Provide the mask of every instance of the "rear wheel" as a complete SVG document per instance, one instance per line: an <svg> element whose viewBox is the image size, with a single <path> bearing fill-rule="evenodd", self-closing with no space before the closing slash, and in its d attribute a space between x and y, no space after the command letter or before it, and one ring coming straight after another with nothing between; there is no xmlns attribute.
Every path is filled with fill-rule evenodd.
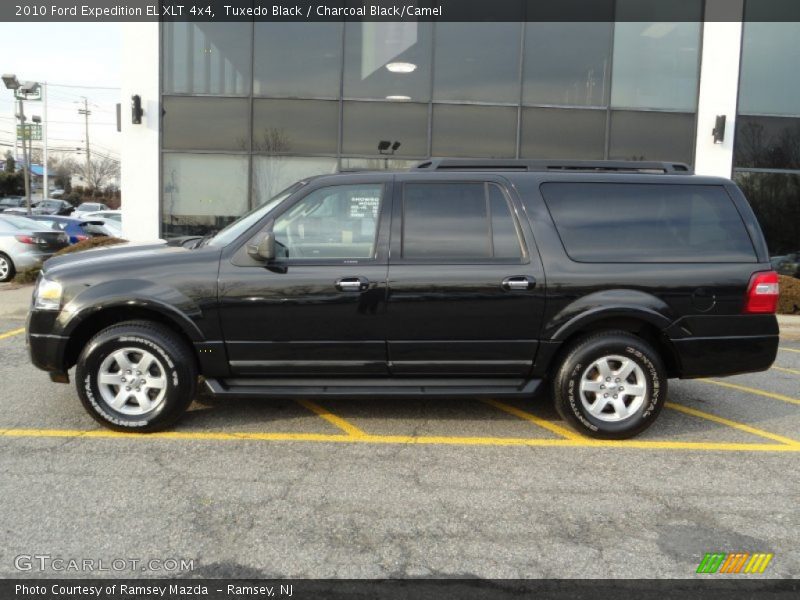
<svg viewBox="0 0 800 600"><path fill-rule="evenodd" d="M195 395L197 372L194 357L185 342L171 330L159 324L142 321L131 321L107 328L93 337L81 353L76 368L76 384L82 403L92 417L105 426L115 430L149 432L161 430L170 426L183 414Z"/></svg>
<svg viewBox="0 0 800 600"><path fill-rule="evenodd" d="M10 280L15 276L16 270L12 260L5 253L0 253L0 282L4 282Z"/></svg>
<svg viewBox="0 0 800 600"><path fill-rule="evenodd" d="M666 398L667 388L666 373L660 356L649 343L625 331L608 331L576 340L567 350L553 381L553 389L556 408L561 416L579 431L593 437L607 439L621 439L633 437L651 425L662 408Z"/></svg>

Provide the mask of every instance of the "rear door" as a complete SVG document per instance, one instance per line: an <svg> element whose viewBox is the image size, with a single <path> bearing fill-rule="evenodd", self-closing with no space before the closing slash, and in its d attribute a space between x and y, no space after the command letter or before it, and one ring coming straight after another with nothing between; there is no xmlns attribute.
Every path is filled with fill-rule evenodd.
<svg viewBox="0 0 800 600"><path fill-rule="evenodd" d="M544 304L544 275L530 232L518 218L518 206L505 179L491 175L409 174L397 175L392 227L387 334L390 371L395 375L424 376L525 376L530 370L536 354Z"/></svg>

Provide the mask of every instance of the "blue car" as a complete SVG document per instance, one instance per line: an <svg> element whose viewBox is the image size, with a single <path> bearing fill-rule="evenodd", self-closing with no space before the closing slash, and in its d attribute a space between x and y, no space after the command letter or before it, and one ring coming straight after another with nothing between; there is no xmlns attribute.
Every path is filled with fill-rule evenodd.
<svg viewBox="0 0 800 600"><path fill-rule="evenodd" d="M68 234L70 244L74 244L93 236L85 229L86 223L78 219L68 217L52 215L32 215L26 218L41 222L51 229L63 231Z"/></svg>

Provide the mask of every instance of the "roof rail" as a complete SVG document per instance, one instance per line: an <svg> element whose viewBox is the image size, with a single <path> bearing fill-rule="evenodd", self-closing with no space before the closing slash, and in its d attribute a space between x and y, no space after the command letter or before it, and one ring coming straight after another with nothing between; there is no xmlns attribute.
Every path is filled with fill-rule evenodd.
<svg viewBox="0 0 800 600"><path fill-rule="evenodd" d="M691 167L684 163L647 161L572 160L484 159L437 159L422 161L413 168L421 170L448 170L452 171L465 170L547 171L578 172L619 172L653 174L693 174Z"/></svg>

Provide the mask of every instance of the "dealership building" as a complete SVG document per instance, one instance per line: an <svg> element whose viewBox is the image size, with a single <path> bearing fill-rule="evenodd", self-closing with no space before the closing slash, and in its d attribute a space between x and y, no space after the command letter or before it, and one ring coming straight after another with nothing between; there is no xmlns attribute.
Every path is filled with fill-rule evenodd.
<svg viewBox="0 0 800 600"><path fill-rule="evenodd" d="M430 157L663 160L689 163L697 173L734 177L754 205L774 255L800 251L800 22L761 21L756 13L768 0L682 0L680 21L631 20L652 0L606 0L610 20L585 22L301 22L125 23L123 99L140 96L143 116L137 125L123 112L122 188L126 235L133 240L201 233L219 228L302 177L345 170L405 168Z"/></svg>

